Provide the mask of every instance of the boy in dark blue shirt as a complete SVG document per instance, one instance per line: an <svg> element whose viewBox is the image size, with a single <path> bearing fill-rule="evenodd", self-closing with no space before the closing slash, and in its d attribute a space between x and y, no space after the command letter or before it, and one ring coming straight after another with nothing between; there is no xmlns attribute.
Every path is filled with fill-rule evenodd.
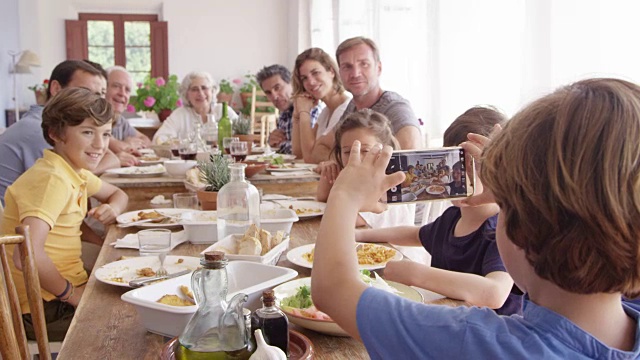
<svg viewBox="0 0 640 360"><path fill-rule="evenodd" d="M485 204L474 207L457 208L458 201L453 201L454 207L449 208L435 221L422 227L397 227L382 229L363 230L356 233L356 240L366 242L385 242L406 246L422 246L432 255L431 266L413 262L404 261L388 263L384 273L386 279L430 290L450 298L464 301L472 305L489 307L504 315L519 313L521 309L521 294L512 293L513 281L506 271L499 254L495 240L496 216L499 211L497 204ZM502 123L505 119L501 113L492 108L484 107L475 107L468 110L457 118L444 133L444 146L455 146L465 141L469 132L488 135L496 124ZM474 192L479 195L482 191L482 183L477 178Z"/></svg>

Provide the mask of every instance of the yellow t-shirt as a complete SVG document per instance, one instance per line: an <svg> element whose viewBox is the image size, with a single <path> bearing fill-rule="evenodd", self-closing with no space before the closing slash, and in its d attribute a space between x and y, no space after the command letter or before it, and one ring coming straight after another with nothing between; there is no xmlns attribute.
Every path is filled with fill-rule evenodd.
<svg viewBox="0 0 640 360"><path fill-rule="evenodd" d="M1 229L4 234L15 232L15 228L25 217L36 217L46 222L51 228L45 241L44 250L62 276L76 286L86 283L88 278L81 259L81 232L80 227L87 212L87 198L98 192L102 184L100 179L87 170L74 171L64 159L52 151L44 150L44 157L37 160L35 164L18 178L5 192L5 211ZM16 285L23 314L30 313L22 271L14 267L13 261L9 261L14 281ZM48 301L55 299L54 295L41 288L43 300ZM9 256L13 254L14 245L7 248Z"/></svg>

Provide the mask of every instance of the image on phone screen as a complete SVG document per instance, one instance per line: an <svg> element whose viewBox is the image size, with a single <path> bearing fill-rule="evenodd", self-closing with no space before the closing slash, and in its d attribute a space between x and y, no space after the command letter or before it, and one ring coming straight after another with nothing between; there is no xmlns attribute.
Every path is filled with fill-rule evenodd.
<svg viewBox="0 0 640 360"><path fill-rule="evenodd" d="M387 191L387 204L462 198L473 195L473 179L469 179L467 172L464 149L460 147L453 147L449 148L399 151L393 153L386 171L387 175L402 170L406 176L405 181Z"/></svg>

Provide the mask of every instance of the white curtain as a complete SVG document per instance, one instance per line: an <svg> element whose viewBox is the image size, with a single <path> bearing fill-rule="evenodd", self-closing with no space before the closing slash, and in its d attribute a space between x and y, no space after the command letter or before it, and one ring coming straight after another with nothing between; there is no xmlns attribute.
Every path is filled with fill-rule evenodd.
<svg viewBox="0 0 640 360"><path fill-rule="evenodd" d="M492 104L511 116L527 102L560 86L579 79L596 76L614 76L633 81L640 78L640 48L636 41L640 25L636 18L640 12L640 2L632 0L350 0L311 0L310 13L311 44L333 54L338 44L347 38L360 35L372 38L380 46L382 65L382 89L396 91L411 101L414 111L426 123L422 132L428 134L430 147L440 145L443 132L454 119L469 107L480 104Z"/></svg>

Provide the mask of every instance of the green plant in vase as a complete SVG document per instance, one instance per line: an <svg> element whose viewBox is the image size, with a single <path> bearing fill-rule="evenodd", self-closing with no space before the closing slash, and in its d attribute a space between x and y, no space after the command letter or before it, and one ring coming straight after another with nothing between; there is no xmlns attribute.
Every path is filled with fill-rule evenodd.
<svg viewBox="0 0 640 360"><path fill-rule="evenodd" d="M205 189L197 191L197 196L200 201L203 210L216 210L217 206L217 193L222 187L230 181L230 171L228 167L230 162L220 154L211 154L208 161L198 161L197 166L199 173L200 180L206 184Z"/></svg>
<svg viewBox="0 0 640 360"><path fill-rule="evenodd" d="M249 73L244 76L243 83L239 89L241 100L242 100L243 108L248 104L251 97L253 88L259 89L259 85L254 74Z"/></svg>
<svg viewBox="0 0 640 360"><path fill-rule="evenodd" d="M250 116L242 114L233 122L232 128L233 134L237 137L242 141L248 142L248 152L251 153L252 147L254 142L260 142L260 136L251 133L251 120Z"/></svg>
<svg viewBox="0 0 640 360"><path fill-rule="evenodd" d="M234 90L230 82L226 79L221 79L219 85L219 91L217 95L217 100L219 103L226 102L229 104L231 104L234 93Z"/></svg>

